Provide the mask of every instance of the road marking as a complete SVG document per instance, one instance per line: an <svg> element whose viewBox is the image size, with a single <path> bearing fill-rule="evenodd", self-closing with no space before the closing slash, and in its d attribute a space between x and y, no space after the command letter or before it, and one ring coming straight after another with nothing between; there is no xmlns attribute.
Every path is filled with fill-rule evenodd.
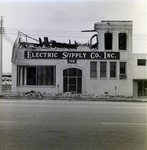
<svg viewBox="0 0 147 150"><path fill-rule="evenodd" d="M143 126L147 126L147 123L111 123L103 122L100 124L107 125L136 125Z"/></svg>

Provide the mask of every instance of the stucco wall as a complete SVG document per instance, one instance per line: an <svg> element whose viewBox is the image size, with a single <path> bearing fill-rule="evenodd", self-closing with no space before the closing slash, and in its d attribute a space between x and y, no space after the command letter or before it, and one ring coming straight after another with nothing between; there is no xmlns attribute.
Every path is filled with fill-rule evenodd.
<svg viewBox="0 0 147 150"><path fill-rule="evenodd" d="M58 60L40 59L24 59L24 51L27 49L22 49L18 52L17 57L16 65L14 63L12 65L13 72L12 79L13 77L12 84L12 91L18 92L34 90L44 92L44 91L49 92L57 93L59 92L63 93L63 70L69 68L77 68L82 70L82 93L86 92L89 93L101 94L105 94L106 91L110 95L117 95L132 96L132 78L131 61L128 60L123 58L125 53L126 53L127 56L127 52L123 52L120 53L121 60L107 60L107 78L105 79L101 79L100 76L100 62L105 61L103 60L77 60L77 64L71 64L67 63L67 60L63 60L59 59ZM15 66L17 65L32 66L55 65L56 67L56 86L35 86L31 85L27 86L18 86L16 85L17 81L17 76L16 72L17 66ZM120 80L119 77L119 62L123 60L127 62L127 79L124 79ZM113 61L117 62L117 77L113 79L110 78L109 67L110 69L109 63L111 62ZM97 62L97 78L90 78L90 62L92 61Z"/></svg>
<svg viewBox="0 0 147 150"><path fill-rule="evenodd" d="M76 49L69 50L69 49L56 48L34 49L34 51L70 51L76 51L103 52L119 52L120 54L120 59L118 60L103 60L77 59L77 60L76 64L71 64L67 63L67 60L59 59L25 59L24 56L24 51L28 51L28 50L32 51L32 49L22 48L18 49L16 53L16 59L15 63L12 63L12 76L13 80L12 91L27 91L34 90L44 92L42 91L58 93L59 92L63 93L63 70L69 68L77 68L82 70L82 93L87 92L87 93L102 94L106 94L107 91L108 95L115 95L132 96L133 94L133 78L132 55L132 22L123 22L115 21L113 22L103 22L97 23L95 28L98 33L98 49L90 49L87 47L79 47ZM16 68L17 70L17 65L30 66L30 65L35 66L39 65L43 66L44 65L48 66L51 65L55 65L56 67L56 85L54 86L17 86L16 83L17 74ZM126 50L119 50L118 47L118 37L119 33L126 33L127 35L127 46ZM104 45L104 34L106 33L109 32L113 34L112 50L105 50ZM127 78L125 79L119 79L119 63L122 62L126 62L126 70ZM90 62L93 61L97 62L97 78L93 79L94 78L90 78ZM107 62L107 78L104 79L100 78L100 62L104 62L103 61ZM110 78L110 62L117 62L117 77L115 78Z"/></svg>
<svg viewBox="0 0 147 150"><path fill-rule="evenodd" d="M135 53L133 55L133 79L147 79L147 54L141 54L137 53L139 54ZM144 66L138 66L137 63L137 59L145 59L146 61L146 65Z"/></svg>

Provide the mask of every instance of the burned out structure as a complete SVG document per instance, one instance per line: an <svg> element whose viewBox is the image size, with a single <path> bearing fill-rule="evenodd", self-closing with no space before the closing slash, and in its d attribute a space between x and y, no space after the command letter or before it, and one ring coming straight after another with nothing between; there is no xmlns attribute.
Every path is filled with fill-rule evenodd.
<svg viewBox="0 0 147 150"><path fill-rule="evenodd" d="M103 95L107 94L110 95L133 96L133 77L132 56L133 58L132 49L132 21L103 21L94 24L94 30L87 30L83 32L94 32L94 35L90 38L90 42L86 44L82 44L77 42L71 43L71 40L67 43L62 43L51 40L47 37L37 39L34 39L20 32L19 32L16 40L13 47L12 60L12 92L26 92L31 90L52 93L50 92L58 93L71 92L95 94L99 94ZM33 40L34 42L27 41L29 39ZM21 38L25 36L25 40Z"/></svg>

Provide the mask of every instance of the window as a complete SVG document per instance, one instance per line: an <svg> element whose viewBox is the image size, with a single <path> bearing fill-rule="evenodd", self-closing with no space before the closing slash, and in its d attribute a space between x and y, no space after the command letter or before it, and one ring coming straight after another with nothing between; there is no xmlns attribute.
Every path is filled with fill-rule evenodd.
<svg viewBox="0 0 147 150"><path fill-rule="evenodd" d="M98 49L98 35L96 34L92 36L90 40L90 48L92 49L93 48ZM94 42L96 43L93 43Z"/></svg>
<svg viewBox="0 0 147 150"><path fill-rule="evenodd" d="M120 62L120 79L126 79L127 78L126 73L126 62Z"/></svg>
<svg viewBox="0 0 147 150"><path fill-rule="evenodd" d="M146 66L146 59L138 59L137 61L137 65L140 66Z"/></svg>
<svg viewBox="0 0 147 150"><path fill-rule="evenodd" d="M55 66L38 66L37 69L37 85L54 85L54 82L55 78L54 80L55 76L54 78L55 75L54 70L55 72L54 67Z"/></svg>
<svg viewBox="0 0 147 150"><path fill-rule="evenodd" d="M54 66L28 66L30 67L24 66L18 66L17 75L17 81L18 85L55 85L56 74L55 70L56 72L56 67Z"/></svg>
<svg viewBox="0 0 147 150"><path fill-rule="evenodd" d="M36 67L27 67L27 85L36 85ZM22 75L23 77L24 75L24 71ZM24 83L23 82L23 84L24 84Z"/></svg>
<svg viewBox="0 0 147 150"><path fill-rule="evenodd" d="M127 38L126 33L119 33L119 50L126 50L127 42Z"/></svg>
<svg viewBox="0 0 147 150"><path fill-rule="evenodd" d="M27 71L25 66L18 66L17 69L17 85L26 85L26 80L27 82L26 78L27 74L26 75Z"/></svg>
<svg viewBox="0 0 147 150"><path fill-rule="evenodd" d="M74 68L68 68L70 69L65 69L63 72L63 76L82 76L82 71L80 69Z"/></svg>
<svg viewBox="0 0 147 150"><path fill-rule="evenodd" d="M97 78L97 62L90 62L90 77L93 78Z"/></svg>
<svg viewBox="0 0 147 150"><path fill-rule="evenodd" d="M110 62L110 76L111 78L116 77L116 62Z"/></svg>
<svg viewBox="0 0 147 150"><path fill-rule="evenodd" d="M100 78L106 78L107 77L106 72L107 74L107 69L106 71L107 67L107 63L105 62L100 62Z"/></svg>
<svg viewBox="0 0 147 150"><path fill-rule="evenodd" d="M105 33L105 50L112 50L112 33Z"/></svg>

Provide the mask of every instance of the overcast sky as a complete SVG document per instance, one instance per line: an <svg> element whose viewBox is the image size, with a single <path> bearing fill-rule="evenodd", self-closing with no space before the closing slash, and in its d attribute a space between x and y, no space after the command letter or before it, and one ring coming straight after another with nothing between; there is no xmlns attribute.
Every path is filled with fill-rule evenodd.
<svg viewBox="0 0 147 150"><path fill-rule="evenodd" d="M65 0L67 1L55 0L21 0L17 1L11 0L0 0L0 16L3 16L3 25L5 29L5 33L3 37L3 72L11 72L11 59L13 42L14 42L17 36L18 30L28 35L37 39L40 37L47 37L51 40L55 40L61 42L68 42L70 38L72 43L76 40L78 42L84 43L88 42L93 33L82 33L81 30L88 29L93 29L96 22L101 22L101 20L129 20L133 21L133 53L147 53L147 0L89 0L85 1L81 0Z"/></svg>

